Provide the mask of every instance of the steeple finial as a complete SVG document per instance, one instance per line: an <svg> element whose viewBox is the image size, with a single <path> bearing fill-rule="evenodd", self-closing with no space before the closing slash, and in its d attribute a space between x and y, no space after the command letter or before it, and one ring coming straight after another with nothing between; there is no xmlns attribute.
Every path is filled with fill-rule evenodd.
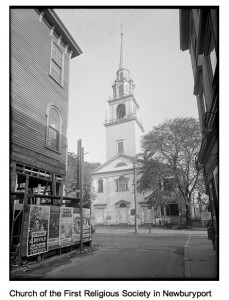
<svg viewBox="0 0 229 300"><path fill-rule="evenodd" d="M122 69L123 67L123 24L121 24L121 41L120 56L120 60L119 69Z"/></svg>

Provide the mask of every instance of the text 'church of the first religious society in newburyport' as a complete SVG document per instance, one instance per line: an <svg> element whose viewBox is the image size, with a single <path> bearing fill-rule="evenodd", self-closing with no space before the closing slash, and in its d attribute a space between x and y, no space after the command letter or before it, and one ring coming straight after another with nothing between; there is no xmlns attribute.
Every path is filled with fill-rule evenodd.
<svg viewBox="0 0 229 300"><path fill-rule="evenodd" d="M134 96L134 83L130 76L130 71L123 66L123 33L121 33L121 39L120 62L119 68L116 74L116 78L112 86L113 90L113 99L108 100L109 108L109 119L105 120L106 136L106 162L94 171L92 184L96 195L95 199L92 203L92 224L102 224L111 225L126 224L131 225L135 223L135 201L138 203L136 212L138 216L140 224L147 223L153 223L154 217L154 209L147 209L144 199L144 195L138 193L134 194L134 185L137 179L136 171L134 167L134 161L135 155L140 151L140 138L144 131L143 127L138 116L139 106Z"/></svg>

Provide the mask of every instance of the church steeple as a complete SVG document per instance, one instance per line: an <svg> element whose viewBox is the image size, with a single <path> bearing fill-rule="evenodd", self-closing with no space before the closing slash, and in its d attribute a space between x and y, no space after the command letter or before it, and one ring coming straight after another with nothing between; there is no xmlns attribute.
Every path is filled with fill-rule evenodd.
<svg viewBox="0 0 229 300"><path fill-rule="evenodd" d="M120 60L119 69L122 69L123 67L123 33L122 29L123 25L121 25L121 41L120 56Z"/></svg>
<svg viewBox="0 0 229 300"><path fill-rule="evenodd" d="M113 84L112 86L113 90L113 99L122 98L129 95L133 95L134 93L134 88L135 86L133 80L131 79L129 70L123 67L123 36L122 25L121 27L121 38L120 57L119 68L116 74L116 79Z"/></svg>
<svg viewBox="0 0 229 300"><path fill-rule="evenodd" d="M109 118L106 117L105 125L106 129L107 137L107 143L106 147L107 153L107 160L111 159L116 155L122 153L130 156L134 156L139 150L139 138L144 130L143 126L139 120L139 106L134 96L134 83L130 76L130 73L128 69L124 68L123 61L123 33L121 29L121 40L120 55L119 68L116 74L116 78L112 86L113 92L113 98L108 99L109 109Z"/></svg>

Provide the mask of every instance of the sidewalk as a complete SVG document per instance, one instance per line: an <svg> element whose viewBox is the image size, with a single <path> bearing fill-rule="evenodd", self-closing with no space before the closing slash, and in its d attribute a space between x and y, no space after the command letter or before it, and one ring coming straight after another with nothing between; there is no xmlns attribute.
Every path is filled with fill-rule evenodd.
<svg viewBox="0 0 229 300"><path fill-rule="evenodd" d="M206 279L206 280L210 279L217 280L218 278L218 260L217 251L213 249L211 241L206 238L208 237L195 237L195 240L193 239L191 233L184 247L184 252L185 274L185 278L193 280L196 279Z"/></svg>
<svg viewBox="0 0 229 300"><path fill-rule="evenodd" d="M143 234L150 235L148 234L157 235L188 235L191 233L196 235L205 236L207 237L207 233L206 229L198 229L200 228L189 229L175 230L158 227L153 227L150 229L146 226L139 226L138 229L138 234ZM103 225L105 226L95 226L95 231L96 233L123 234L127 234L125 233L131 234L135 234L135 227L131 225L129 226L109 226Z"/></svg>

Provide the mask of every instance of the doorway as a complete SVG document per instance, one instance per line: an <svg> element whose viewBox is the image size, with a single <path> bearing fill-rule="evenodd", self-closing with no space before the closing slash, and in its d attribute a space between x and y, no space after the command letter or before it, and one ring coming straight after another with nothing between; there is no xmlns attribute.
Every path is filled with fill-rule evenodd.
<svg viewBox="0 0 229 300"><path fill-rule="evenodd" d="M119 207L119 223L123 224L127 224L128 222L128 209L125 203L121 203Z"/></svg>

